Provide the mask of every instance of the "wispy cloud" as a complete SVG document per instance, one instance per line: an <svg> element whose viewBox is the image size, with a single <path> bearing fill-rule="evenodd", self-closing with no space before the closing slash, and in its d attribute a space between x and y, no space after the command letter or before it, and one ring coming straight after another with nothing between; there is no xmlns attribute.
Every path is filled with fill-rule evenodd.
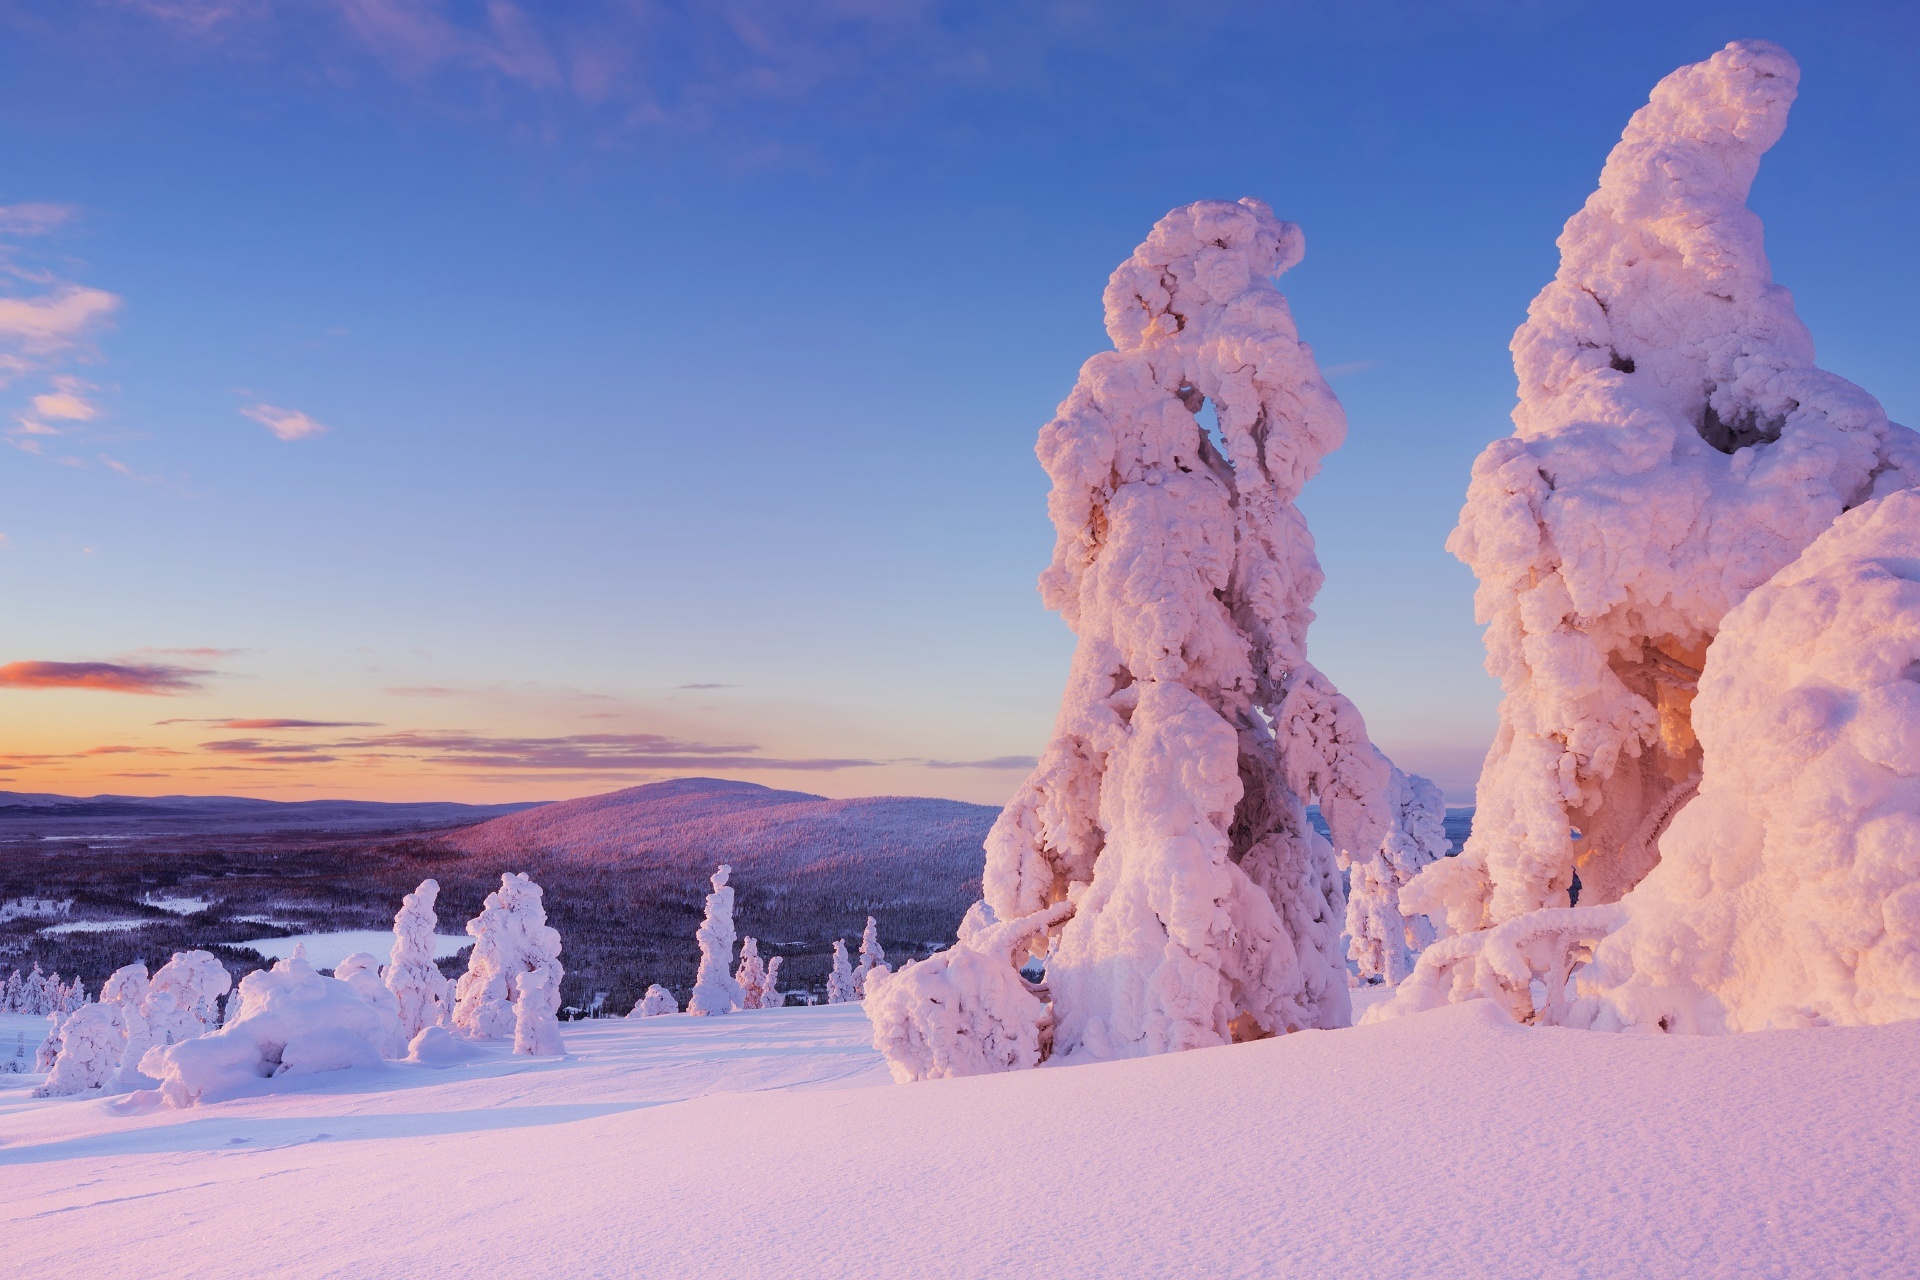
<svg viewBox="0 0 1920 1280"><path fill-rule="evenodd" d="M1328 380L1337 380L1382 367L1383 361L1376 359L1367 359L1328 366L1322 372Z"/></svg>
<svg viewBox="0 0 1920 1280"><path fill-rule="evenodd" d="M17 661L0 666L0 688L25 689L81 689L145 695L173 695L198 689L202 678L214 674L208 670L161 664L129 664L102 662Z"/></svg>
<svg viewBox="0 0 1920 1280"><path fill-rule="evenodd" d="M326 721L286 718L235 718L213 717L209 718L172 718L154 722L158 726L181 724L208 724L227 729L256 731L302 729L378 727L378 722L358 722Z"/></svg>
<svg viewBox="0 0 1920 1280"><path fill-rule="evenodd" d="M204 751L258 761L318 763L353 757L409 760L437 765L515 771L610 771L695 769L821 772L872 766L883 762L863 759L818 757L794 758L761 755L759 746L742 743L702 743L646 733L569 735L554 737L501 737L454 731L409 731L322 742L266 739L254 737L222 739L199 744Z"/></svg>
<svg viewBox="0 0 1920 1280"><path fill-rule="evenodd" d="M0 234L27 237L45 234L71 221L78 212L73 206L53 203L29 203L0 206Z"/></svg>
<svg viewBox="0 0 1920 1280"><path fill-rule="evenodd" d="M329 428L302 412L262 403L241 407L240 414L265 427L284 443L310 438L327 432Z"/></svg>
<svg viewBox="0 0 1920 1280"><path fill-rule="evenodd" d="M722 683L688 683L675 687L680 690L713 690L737 688L738 685Z"/></svg>
<svg viewBox="0 0 1920 1280"><path fill-rule="evenodd" d="M451 687L427 685L418 686L394 686L385 688L384 692L390 696L424 698L448 698L461 696L468 691Z"/></svg>
<svg viewBox="0 0 1920 1280"><path fill-rule="evenodd" d="M950 761L929 759L923 762L927 768L940 769L1030 770L1038 764L1037 758L1029 756L1003 756L969 761Z"/></svg>

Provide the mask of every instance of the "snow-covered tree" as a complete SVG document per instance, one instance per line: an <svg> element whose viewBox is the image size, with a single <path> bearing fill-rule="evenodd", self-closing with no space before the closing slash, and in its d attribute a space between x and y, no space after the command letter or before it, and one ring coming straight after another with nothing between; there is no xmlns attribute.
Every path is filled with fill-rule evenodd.
<svg viewBox="0 0 1920 1280"><path fill-rule="evenodd" d="M60 1029L61 1042L47 1079L32 1092L35 1097L67 1096L94 1090L103 1090L118 1078L128 1038L124 1018L125 1007L118 1001L103 1001L87 1005L70 1015Z"/></svg>
<svg viewBox="0 0 1920 1280"><path fill-rule="evenodd" d="M785 993L778 990L779 972L784 958L776 955L769 958L766 964L759 996L759 1007L765 1009L785 1007Z"/></svg>
<svg viewBox="0 0 1920 1280"><path fill-rule="evenodd" d="M638 1002L627 1017L633 1018L655 1016L679 1012L679 1006L671 991L658 984L653 984L647 990L642 1000Z"/></svg>
<svg viewBox="0 0 1920 1280"><path fill-rule="evenodd" d="M1621 916L1577 978L1580 997L1562 1020L1571 1024L1712 1033L1798 1026L1878 1024L1920 1017L1920 682L1920 492L1904 490L1845 513L1799 557L1726 614L1707 656L1692 717L1705 759L1699 794L1676 816L1659 844L1659 863L1618 905Z"/></svg>
<svg viewBox="0 0 1920 1280"><path fill-rule="evenodd" d="M546 923L541 888L523 873L503 873L500 888L486 897L482 913L466 925L466 932L475 938L467 971L457 983L453 1026L471 1036L493 1039L513 1036L516 1026L514 977L522 973L540 971L548 978L536 988L541 999L550 1003L549 1013L557 1013L563 969L558 958L562 948L560 934Z"/></svg>
<svg viewBox="0 0 1920 1280"><path fill-rule="evenodd" d="M711 878L712 892L705 898L705 916L697 934L701 957L687 1012L697 1015L726 1014L744 1005L745 994L730 973L735 934L732 917L734 892L727 884L731 866L722 863Z"/></svg>
<svg viewBox="0 0 1920 1280"><path fill-rule="evenodd" d="M384 979L396 1002L398 1019L409 1041L425 1027L442 1023L448 999L448 983L435 962L437 917L434 910L439 889L437 881L427 878L405 898L393 921L395 938Z"/></svg>
<svg viewBox="0 0 1920 1280"><path fill-rule="evenodd" d="M38 1073L50 1072L57 1060L63 1041L64 1026L71 1017L71 1013L53 1013L48 1015L49 1032L37 1051L33 1070Z"/></svg>
<svg viewBox="0 0 1920 1280"><path fill-rule="evenodd" d="M201 950L174 953L168 962L152 975L141 1011L151 1027L156 1043L167 1044L205 1034L217 1025L219 1018L218 1000L232 988L232 978L216 956Z"/></svg>
<svg viewBox="0 0 1920 1280"><path fill-rule="evenodd" d="M558 993L549 988L554 979L551 972L543 968L522 972L516 975L514 1053L537 1056L559 1056L565 1054L556 1013L559 1001Z"/></svg>
<svg viewBox="0 0 1920 1280"><path fill-rule="evenodd" d="M836 939L834 943L832 967L827 982L827 1004L851 1003L858 1000L855 976L847 953L844 939Z"/></svg>
<svg viewBox="0 0 1920 1280"><path fill-rule="evenodd" d="M867 976L876 968L884 965L885 955L877 935L877 926L874 917L868 915L859 948L859 960L854 972L856 998L864 998Z"/></svg>
<svg viewBox="0 0 1920 1280"><path fill-rule="evenodd" d="M1411 878L1432 862L1447 855L1450 844L1445 832L1445 802L1441 791L1425 778L1408 775L1396 768L1391 771L1389 794L1397 816L1379 850L1369 857L1351 858L1347 910L1348 953L1361 983L1378 980L1395 985L1412 971L1414 960L1434 936L1431 924L1422 916L1404 917L1398 904L1399 893Z"/></svg>
<svg viewBox="0 0 1920 1280"><path fill-rule="evenodd" d="M733 979L742 991L741 1008L751 1010L762 1008L761 998L767 974L758 952L757 940L749 936L742 939L740 960Z"/></svg>
<svg viewBox="0 0 1920 1280"><path fill-rule="evenodd" d="M1606 161L1598 188L1564 228L1558 274L1535 300L1511 344L1519 387L1513 435L1489 446L1475 464L1465 507L1448 547L1477 574L1476 615L1486 625L1487 667L1503 684L1500 728L1480 780L1474 831L1462 856L1433 863L1402 895L1403 910L1427 913L1449 934L1488 929L1544 907L1565 907L1577 871L1581 907L1618 901L1654 867L1662 833L1700 787L1703 755L1693 716L1695 691L1729 610L1794 560L1845 510L1917 481L1920 446L1865 391L1814 365L1814 346L1785 289L1773 284L1760 221L1744 204L1762 156L1781 135L1797 91L1798 67L1779 47L1744 40L1662 79Z"/></svg>
<svg viewBox="0 0 1920 1280"><path fill-rule="evenodd" d="M1391 764L1370 744L1360 714L1307 660L1307 630L1322 575L1296 497L1345 435L1345 420L1273 279L1301 259L1302 234L1257 201L1202 201L1171 212L1111 278L1104 300L1114 350L1092 357L1037 449L1053 484L1048 503L1058 540L1040 592L1080 637L1051 743L988 837L983 896L1006 932L1023 940L1007 964L1045 955L1053 1051L1092 1059L1160 1052L1349 1022L1339 861L1378 852L1397 817L1389 798ZM1330 844L1310 826L1305 808L1317 798L1334 836ZM876 1025L876 1043L900 1043L905 1029ZM1045 913L1046 930L1020 925Z"/></svg>

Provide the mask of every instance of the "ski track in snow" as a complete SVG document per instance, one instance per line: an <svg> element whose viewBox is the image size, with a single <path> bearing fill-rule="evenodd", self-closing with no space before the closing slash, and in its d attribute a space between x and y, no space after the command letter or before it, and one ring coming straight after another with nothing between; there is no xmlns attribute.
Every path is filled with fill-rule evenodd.
<svg viewBox="0 0 1920 1280"><path fill-rule="evenodd" d="M37 1101L0 1076L0 1232L12 1274L38 1276L435 1278L468 1273L600 1276L1109 1278L1227 1276L1505 1277L1883 1277L1914 1274L1920 1246L1920 1022L1706 1037L1608 1034L1516 1027L1484 1000L1373 1026L1118 1062L893 1086L858 1005L566 1024L567 1060L495 1057L445 1071L396 1065L310 1078L294 1090L181 1111L132 1109L115 1099Z"/></svg>

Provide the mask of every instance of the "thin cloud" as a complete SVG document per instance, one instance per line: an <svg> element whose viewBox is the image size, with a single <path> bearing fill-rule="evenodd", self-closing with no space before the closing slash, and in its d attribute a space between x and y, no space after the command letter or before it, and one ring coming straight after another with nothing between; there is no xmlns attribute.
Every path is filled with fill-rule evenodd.
<svg viewBox="0 0 1920 1280"><path fill-rule="evenodd" d="M735 684L715 683L688 683L675 687L680 690L713 690L737 688L741 686Z"/></svg>
<svg viewBox="0 0 1920 1280"><path fill-rule="evenodd" d="M65 282L46 294L28 297L0 297L0 343L32 356L47 356L71 349L122 305L122 299L110 292Z"/></svg>
<svg viewBox="0 0 1920 1280"><path fill-rule="evenodd" d="M74 206L42 202L27 202L0 207L0 235L31 236L45 234L72 220L78 212Z"/></svg>
<svg viewBox="0 0 1920 1280"><path fill-rule="evenodd" d="M97 662L18 661L0 666L0 688L27 689L80 689L157 696L167 696L197 690L202 678L214 674L209 670L162 664L129 664Z"/></svg>
<svg viewBox="0 0 1920 1280"><path fill-rule="evenodd" d="M1030 770L1038 764L1037 758L1029 756L1002 756L998 757L969 761L924 760L925 767L937 769Z"/></svg>
<svg viewBox="0 0 1920 1280"><path fill-rule="evenodd" d="M391 696L427 698L447 698L461 696L468 691L451 687L426 685L428 686L398 686L385 688L384 692Z"/></svg>
<svg viewBox="0 0 1920 1280"><path fill-rule="evenodd" d="M242 415L264 426L284 443L310 438L327 432L329 428L302 412L261 403L240 408Z"/></svg>
<svg viewBox="0 0 1920 1280"><path fill-rule="evenodd" d="M756 745L736 743L709 744L650 734L586 734L551 737L501 737L454 731L410 731L322 742L283 741L251 737L216 740L200 744L203 751L261 761L322 763L349 758L379 758L492 770L604 772L689 769L823 772L874 766L883 762L848 758L796 758L764 756Z"/></svg>
<svg viewBox="0 0 1920 1280"><path fill-rule="evenodd" d="M208 718L170 718L155 722L156 726L179 724L205 724L233 730L249 730L253 731L299 729L378 727L379 722L358 722L324 721L289 718L243 718L212 717Z"/></svg>
<svg viewBox="0 0 1920 1280"><path fill-rule="evenodd" d="M1340 379L1381 367L1384 362L1377 359L1366 359L1329 366L1322 371L1324 376L1330 380Z"/></svg>

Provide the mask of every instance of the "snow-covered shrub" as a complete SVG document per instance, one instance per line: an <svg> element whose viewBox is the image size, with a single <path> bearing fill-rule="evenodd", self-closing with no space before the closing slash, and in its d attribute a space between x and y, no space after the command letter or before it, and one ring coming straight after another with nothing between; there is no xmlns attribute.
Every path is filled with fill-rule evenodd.
<svg viewBox="0 0 1920 1280"><path fill-rule="evenodd" d="M500 888L486 897L482 913L466 925L466 932L475 938L467 971L457 983L453 1026L461 1032L484 1039L500 1039L515 1035L514 980L520 973L541 971L549 977L539 988L542 999L550 1002L549 1013L557 1013L563 969L558 959L562 948L560 934L546 924L541 889L524 873L503 873Z"/></svg>
<svg viewBox="0 0 1920 1280"><path fill-rule="evenodd" d="M1171 212L1112 277L1104 298L1113 351L1094 356L1038 442L1058 541L1040 592L1080 637L1051 743L988 837L983 896L1001 922L1024 921L1065 900L1072 914L1022 943L1045 958L1058 1051L1096 1059L1172 1050L1350 1021L1339 861L1380 851L1396 818L1388 793L1392 767L1370 743L1359 713L1308 661L1305 638L1322 575L1296 497L1345 435L1345 420L1273 279L1302 258L1302 233L1257 201L1203 201ZM1305 807L1317 797L1334 835L1331 845L1310 826Z"/></svg>
<svg viewBox="0 0 1920 1280"><path fill-rule="evenodd" d="M687 1012L697 1015L717 1015L729 1013L744 1004L744 993L730 973L735 934L732 917L734 892L727 882L731 867L722 863L711 878L712 892L705 898L705 917L697 932L701 958Z"/></svg>
<svg viewBox="0 0 1920 1280"><path fill-rule="evenodd" d="M868 915L859 949L859 962L854 971L856 998L864 998L867 977L876 968L884 965L885 955L877 935L877 926L874 917Z"/></svg>
<svg viewBox="0 0 1920 1280"><path fill-rule="evenodd" d="M72 1013L53 1013L48 1015L49 1032L37 1050L33 1070L39 1074L51 1071L56 1061L63 1042L64 1026L71 1017Z"/></svg>
<svg viewBox="0 0 1920 1280"><path fill-rule="evenodd" d="M66 1096L105 1088L117 1079L127 1041L123 1006L118 1001L89 1004L71 1014L60 1029L60 1045L46 1081L32 1091L35 1097Z"/></svg>
<svg viewBox="0 0 1920 1280"><path fill-rule="evenodd" d="M361 998L347 983L317 973L301 954L278 961L271 969L251 972L241 982L242 1015L215 1033L149 1051L140 1065L144 1072L160 1081L160 1094L168 1106L181 1107L216 1101L253 1088L263 1079L281 1079L380 1063L400 1033L396 1019Z"/></svg>
<svg viewBox="0 0 1920 1280"><path fill-rule="evenodd" d="M554 976L544 968L516 974L514 1053L538 1056L559 1056L565 1054L556 1013L560 997L551 988Z"/></svg>
<svg viewBox="0 0 1920 1280"><path fill-rule="evenodd" d="M225 967L210 952L197 950L174 953L168 962L152 975L142 1009L157 1044L168 1044L202 1035L214 1028L219 1019L219 999L231 990L233 983Z"/></svg>
<svg viewBox="0 0 1920 1280"><path fill-rule="evenodd" d="M1773 284L1759 219L1744 204L1762 156L1781 135L1797 90L1798 67L1781 48L1744 40L1662 79L1606 161L1598 188L1564 228L1558 274L1533 302L1511 345L1519 389L1512 436L1492 443L1475 464L1466 504L1448 547L1474 570L1490 670L1503 685L1500 729L1480 780L1474 831L1461 857L1436 862L1402 894L1403 910L1429 914L1447 933L1483 929L1540 908L1565 905L1577 870L1581 905L1617 902L1655 865L1661 834L1698 788L1703 760L1693 713L1696 686L1729 611L1803 552L1846 509L1916 482L1920 449L1867 392L1814 365L1814 346L1785 289Z"/></svg>
<svg viewBox="0 0 1920 1280"><path fill-rule="evenodd" d="M434 910L439 888L436 880L426 879L405 898L394 919L395 940L385 972L385 982L396 1001L398 1019L409 1041L424 1028L446 1020L449 984L435 962L437 917Z"/></svg>
<svg viewBox="0 0 1920 1280"><path fill-rule="evenodd" d="M678 1002L670 990L658 984L652 984L647 990L642 1000L638 1002L627 1017L633 1018L655 1016L680 1012Z"/></svg>
<svg viewBox="0 0 1920 1280"><path fill-rule="evenodd" d="M1604 1027L1633 1026L1708 1033L1791 1026L1876 1024L1920 1017L1920 614L1920 491L1893 494L1845 514L1799 557L1727 614L1707 659L1693 713L1705 760L1700 794L1677 815L1660 843L1660 863L1620 904L1625 917L1578 976L1582 1006L1569 1021Z"/></svg>
<svg viewBox="0 0 1920 1280"><path fill-rule="evenodd" d="M973 933L969 939L920 961L909 961L895 974L882 965L869 972L863 1006L873 1027L874 1045L886 1058L897 1082L980 1074L1035 1066L1047 1055L1053 1022L1042 989L1027 982L1015 968L1015 957L1069 914L1072 906L1064 902L1021 919L992 925Z"/></svg>
<svg viewBox="0 0 1920 1280"><path fill-rule="evenodd" d="M832 967L827 980L827 1003L832 1004L851 1003L857 1000L855 977L847 953L844 939L836 939L833 946Z"/></svg>
<svg viewBox="0 0 1920 1280"><path fill-rule="evenodd" d="M766 981L766 971L758 952L757 940L750 936L742 938L740 958L733 978L742 991L741 1008L751 1010L761 1008L761 994Z"/></svg>
<svg viewBox="0 0 1920 1280"><path fill-rule="evenodd" d="M760 988L759 1007L765 1009L785 1007L785 993L778 990L779 972L784 959L777 955L769 958L765 966L764 977Z"/></svg>
<svg viewBox="0 0 1920 1280"><path fill-rule="evenodd" d="M1399 891L1421 870L1446 854L1451 846L1445 832L1445 803L1441 791L1428 780L1392 768L1389 795L1396 817L1380 849L1371 856L1351 858L1347 908L1348 955L1357 968L1357 980L1398 983L1411 972L1415 958L1434 937L1431 924L1419 914L1407 919L1399 908Z"/></svg>

